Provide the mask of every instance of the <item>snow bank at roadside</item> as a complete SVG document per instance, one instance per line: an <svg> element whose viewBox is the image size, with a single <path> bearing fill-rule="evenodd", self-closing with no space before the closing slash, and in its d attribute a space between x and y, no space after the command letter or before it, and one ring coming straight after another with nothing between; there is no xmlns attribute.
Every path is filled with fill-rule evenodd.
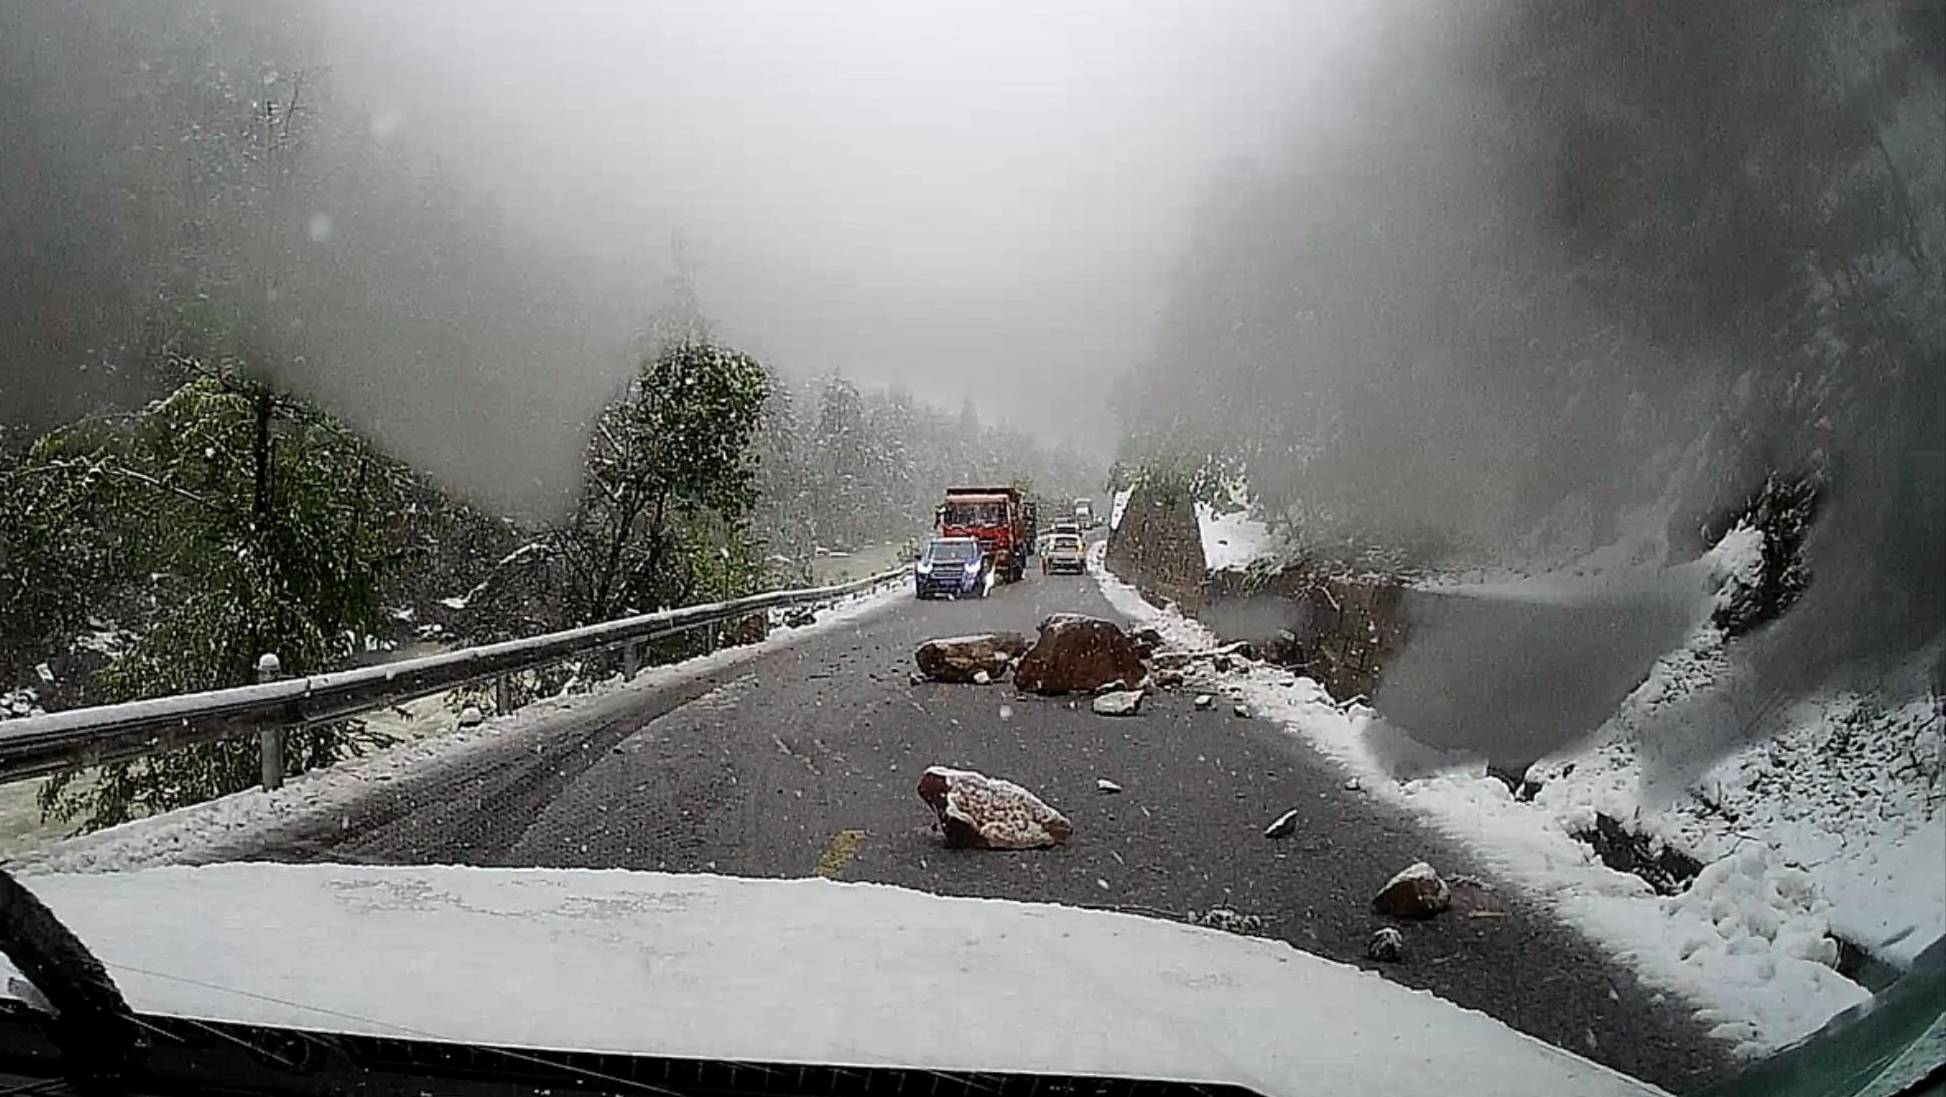
<svg viewBox="0 0 1946 1097"><path fill-rule="evenodd" d="M393 780L422 765L449 764L544 724L564 712L688 682L852 622L905 596L907 588L898 584L839 601L807 626L774 626L768 638L755 644L730 647L678 663L645 668L629 683L616 676L592 685L588 690L535 701L510 714L465 729L449 723L446 730L298 776L275 792L258 788L55 843L45 849L17 854L6 867L22 873L119 871L168 864L193 864L223 857L225 850L277 829L343 807L372 790L374 784Z"/></svg>
<svg viewBox="0 0 1946 1097"><path fill-rule="evenodd" d="M1365 741L1372 712L1360 705L1341 708L1314 682L1273 666L1251 665L1232 676L1226 691L1340 763L1370 791L1419 813L1635 967L1646 980L1698 1003L1700 1017L1745 1054L1761 1054L1810 1034L1835 1013L1870 997L1864 988L1836 973L1831 928L1896 958L1910 957L1946 929L1946 819L1942 819L1938 720L1926 699L1886 712L1857 697L1825 697L1782 714L1780 734L1715 763L1697 785L1716 788L1715 809L1690 796L1663 807L1649 802L1626 717L1668 704L1710 677L1719 653L1704 642L1666 658L1596 744L1536 765L1543 786L1532 802L1517 802L1505 784L1476 769L1398 783L1385 772ZM1674 841L1710 864L1681 896L1659 897L1638 877L1607 868L1575 834L1591 827L1597 810ZM1157 628L1173 646L1209 647L1218 639L1198 622L1148 604L1134 589L1099 567L1094 571L1110 604L1134 621ZM1892 755L1915 765L1931 751L1933 781L1894 779ZM1854 752L1834 763L1829 739L1842 734L1848 712L1871 723L1848 737Z"/></svg>

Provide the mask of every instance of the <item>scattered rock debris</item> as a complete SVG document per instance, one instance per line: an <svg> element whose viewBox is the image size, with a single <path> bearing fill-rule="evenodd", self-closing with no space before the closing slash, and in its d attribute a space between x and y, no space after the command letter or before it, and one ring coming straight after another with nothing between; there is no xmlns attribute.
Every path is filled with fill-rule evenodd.
<svg viewBox="0 0 1946 1097"><path fill-rule="evenodd" d="M1373 898L1373 907L1379 913L1396 917L1421 919L1430 918L1447 909L1451 902L1451 893L1447 884L1428 863L1422 861L1412 864L1395 875Z"/></svg>
<svg viewBox="0 0 1946 1097"><path fill-rule="evenodd" d="M1295 832L1299 812L1294 808L1280 816L1265 829L1264 834L1266 838L1279 839L1290 837Z"/></svg>
<svg viewBox="0 0 1946 1097"><path fill-rule="evenodd" d="M476 705L468 704L460 711L457 721L459 727L466 728L478 726L484 722L484 715L481 709Z"/></svg>
<svg viewBox="0 0 1946 1097"><path fill-rule="evenodd" d="M1374 932L1368 942L1366 953L1368 957L1374 961L1388 963L1401 961L1404 957L1405 944L1403 935L1398 929L1391 927L1382 927Z"/></svg>
<svg viewBox="0 0 1946 1097"><path fill-rule="evenodd" d="M1212 694L1204 693L1196 696L1193 703L1195 708L1199 710L1207 710L1213 707L1215 698Z"/></svg>
<svg viewBox="0 0 1946 1097"><path fill-rule="evenodd" d="M1105 794L1120 794L1124 789L1117 783L1106 778L1098 778L1096 784L1098 792Z"/></svg>
<svg viewBox="0 0 1946 1097"><path fill-rule="evenodd" d="M1138 713L1143 696L1143 690L1124 690L1099 695L1094 698L1091 704L1091 709L1095 714L1107 716L1130 716Z"/></svg>

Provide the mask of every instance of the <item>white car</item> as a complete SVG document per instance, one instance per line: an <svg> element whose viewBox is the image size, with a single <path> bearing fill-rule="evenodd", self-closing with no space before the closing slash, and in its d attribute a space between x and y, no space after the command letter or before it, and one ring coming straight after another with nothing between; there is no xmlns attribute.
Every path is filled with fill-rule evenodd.
<svg viewBox="0 0 1946 1097"><path fill-rule="evenodd" d="M1044 574L1059 572L1086 573L1086 545L1078 534L1057 532L1049 537L1046 547L1042 554L1042 569Z"/></svg>

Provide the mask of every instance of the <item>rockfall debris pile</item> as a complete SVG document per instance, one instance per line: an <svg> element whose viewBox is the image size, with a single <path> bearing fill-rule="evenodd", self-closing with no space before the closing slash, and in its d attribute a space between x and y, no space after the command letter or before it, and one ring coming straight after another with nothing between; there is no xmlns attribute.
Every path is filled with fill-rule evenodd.
<svg viewBox="0 0 1946 1097"><path fill-rule="evenodd" d="M1142 696L1153 690L1193 689L1199 692L1194 707L1201 712L1214 709L1216 676L1255 659L1249 643L1234 643L1207 650L1163 650L1161 634L1149 627L1128 632L1111 620L1079 614L1057 613L1043 619L1032 642L1017 632L995 632L930 639L913 652L918 669L912 683L990 684L1011 674L1019 692L1047 696L1091 693L1093 711L1105 715L1132 715L1139 712Z"/></svg>
<svg viewBox="0 0 1946 1097"><path fill-rule="evenodd" d="M1059 612L1043 620L1032 643L1019 633L1001 631L930 639L914 650L913 686L934 683L989 685L1011 676L1019 693L1049 696L1088 694L1093 713L1114 717L1138 716L1146 694L1157 688L1215 688L1211 676L1232 659L1248 657L1247 646L1233 645L1211 652L1161 651L1162 637L1154 628L1127 632L1112 620ZM1024 850L1065 845L1073 831L1069 820L1028 790L1012 782L969 770L937 765L927 769L918 783L918 795L935 811L946 846L958 848ZM1103 777L1096 782L1098 793L1120 794L1121 786Z"/></svg>
<svg viewBox="0 0 1946 1097"><path fill-rule="evenodd" d="M1084 696L1092 713L1114 719L1140 716L1145 700L1159 691L1183 691L1190 713L1214 713L1222 693L1222 676L1259 659L1251 642L1230 643L1203 650L1169 650L1155 629L1126 631L1112 620L1059 612L1042 621L1032 642L1015 632L996 632L931 639L916 648L914 683L990 684L1010 676L1020 696ZM924 771L917 793L934 810L945 845L956 849L1034 850L1065 846L1074 834L1069 819L1023 786L967 769L936 765ZM1395 924L1376 926L1365 945L1365 956L1373 962L1392 964L1406 961L1409 924L1435 918L1454 908L1454 887L1491 890L1461 877L1450 883L1422 860L1400 870L1378 889L1371 902L1372 913ZM1191 923L1242 933L1267 932L1264 919L1220 908L1186 916ZM1290 809L1268 824L1262 835L1271 841L1289 839L1303 827L1301 810ZM1467 897L1454 917L1505 916ZM1123 786L1105 777L1095 778L1096 794L1121 795ZM1248 709L1233 703L1233 715L1248 719ZM1354 777L1344 787L1355 792L1360 787Z"/></svg>

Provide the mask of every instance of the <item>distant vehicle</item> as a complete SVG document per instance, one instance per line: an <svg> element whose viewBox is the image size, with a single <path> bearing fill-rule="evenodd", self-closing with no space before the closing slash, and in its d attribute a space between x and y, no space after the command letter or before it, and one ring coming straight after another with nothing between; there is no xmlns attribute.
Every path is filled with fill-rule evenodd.
<svg viewBox="0 0 1946 1097"><path fill-rule="evenodd" d="M1020 491L1013 486L1000 487L953 487L946 490L944 502L937 511L937 532L941 538L974 537L980 541L984 552L990 559L989 568L999 581L1017 581L1025 575L1028 533L1026 511Z"/></svg>
<svg viewBox="0 0 1946 1097"><path fill-rule="evenodd" d="M1041 557L1043 573L1068 572L1081 574L1086 572L1086 547L1081 537L1075 532L1061 532L1057 525L1056 531L1051 534Z"/></svg>
<svg viewBox="0 0 1946 1097"><path fill-rule="evenodd" d="M1085 529L1093 528L1095 524L1095 519L1091 500L1086 498L1078 498L1073 501L1072 511L1076 524Z"/></svg>
<svg viewBox="0 0 1946 1097"><path fill-rule="evenodd" d="M942 597L984 597L988 588L989 559L979 539L972 537L944 537L931 540L914 565L915 595L921 599Z"/></svg>
<svg viewBox="0 0 1946 1097"><path fill-rule="evenodd" d="M1061 521L1054 524L1050 531L1050 537L1063 534L1077 537L1081 537L1082 527L1077 521Z"/></svg>

